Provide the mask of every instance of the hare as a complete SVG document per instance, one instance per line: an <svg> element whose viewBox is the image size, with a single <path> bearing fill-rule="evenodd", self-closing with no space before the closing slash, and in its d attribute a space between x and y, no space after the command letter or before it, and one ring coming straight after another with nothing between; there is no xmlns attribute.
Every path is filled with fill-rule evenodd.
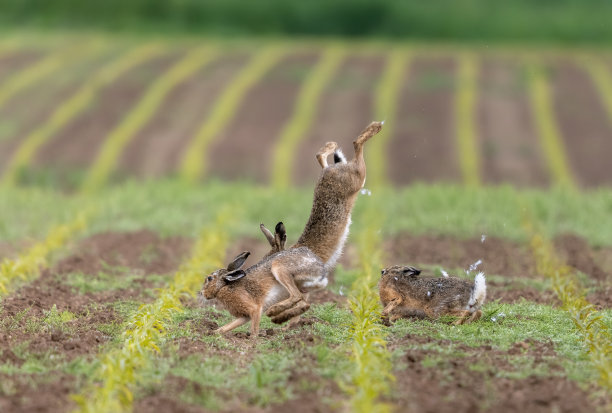
<svg viewBox="0 0 612 413"><path fill-rule="evenodd" d="M289 298L289 293L275 278L272 270L275 265L281 265L292 269L292 275L299 291L303 293L322 288L327 285L326 269L324 263L304 246L286 251L280 251L273 254L245 270L240 269L250 254L247 250L240 254L224 269L219 269L208 276L203 287L202 294L207 299L217 299L237 319L218 329L217 332L224 333L251 321L251 338L258 337L261 314L273 305ZM297 317L307 310L310 306L307 302L303 301L285 312L289 320Z"/></svg>
<svg viewBox="0 0 612 413"><path fill-rule="evenodd" d="M203 289L203 295L208 299L217 297L238 319L219 329L220 332L226 332L252 320L251 332L256 335L262 311L271 317L272 321L279 324L297 317L309 309L305 293L326 287L328 273L334 266L341 253L349 231L351 212L359 191L365 183L366 170L362 146L382 129L382 122L373 122L353 141L355 158L348 162L335 142L327 142L315 156L323 170L314 190L313 204L309 220L296 244L284 250L285 237L281 234L273 236L265 227L260 227L273 248L259 263L245 270L240 270L249 253L240 254L226 269L221 269L207 276ZM327 157L334 153L334 165L328 165Z"/></svg>
<svg viewBox="0 0 612 413"><path fill-rule="evenodd" d="M454 277L418 277L421 271L413 267L393 266L382 270L379 285L380 298L384 308L382 314L384 319L388 317L391 322L403 317L436 318L442 315L454 315L460 317L454 324L463 324L478 320L482 315L481 308L486 297L486 288L485 277L482 272L476 275L473 283Z"/></svg>
<svg viewBox="0 0 612 413"><path fill-rule="evenodd" d="M347 161L336 142L328 142L316 153L316 158L323 170L314 189L313 203L310 216L304 229L296 244L286 251L297 250L305 248L324 263L326 273L334 268L336 262L341 254L348 235L351 222L351 212L359 192L363 188L366 178L366 167L363 155L363 147L365 143L382 129L383 122L372 122L361 133L353 143L355 155L351 161ZM273 265L272 269L274 276L289 293L289 298L273 306L267 311L267 315L272 317L273 321L281 323L289 319L294 312L291 307L297 306L304 307L305 299L296 284L292 268L280 265ZM330 154L334 155L334 165L328 165L327 159Z"/></svg>

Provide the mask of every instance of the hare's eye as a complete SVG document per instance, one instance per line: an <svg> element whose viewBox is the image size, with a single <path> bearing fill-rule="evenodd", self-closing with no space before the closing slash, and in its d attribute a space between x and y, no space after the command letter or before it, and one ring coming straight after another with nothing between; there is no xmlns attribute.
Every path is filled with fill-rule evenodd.
<svg viewBox="0 0 612 413"><path fill-rule="evenodd" d="M212 276L208 276L207 279L207 281L212 281L213 277Z"/></svg>

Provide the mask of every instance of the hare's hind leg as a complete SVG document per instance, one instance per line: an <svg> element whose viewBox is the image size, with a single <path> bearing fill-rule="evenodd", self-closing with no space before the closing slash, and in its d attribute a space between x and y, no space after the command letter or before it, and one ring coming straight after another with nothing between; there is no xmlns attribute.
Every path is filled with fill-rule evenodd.
<svg viewBox="0 0 612 413"><path fill-rule="evenodd" d="M328 142L316 153L316 158L319 163L323 169L327 168L328 166L327 160L328 156L335 152L339 145L335 142Z"/></svg>
<svg viewBox="0 0 612 413"><path fill-rule="evenodd" d="M302 294L297 287L291 273L284 265L275 263L271 266L271 271L275 279L286 289L289 294L289 298L274 305L267 310L266 314L270 317L274 317L301 302L306 303ZM289 320L290 317L284 320Z"/></svg>
<svg viewBox="0 0 612 413"><path fill-rule="evenodd" d="M241 317L215 330L215 332L223 334L247 323L250 319L249 317Z"/></svg>

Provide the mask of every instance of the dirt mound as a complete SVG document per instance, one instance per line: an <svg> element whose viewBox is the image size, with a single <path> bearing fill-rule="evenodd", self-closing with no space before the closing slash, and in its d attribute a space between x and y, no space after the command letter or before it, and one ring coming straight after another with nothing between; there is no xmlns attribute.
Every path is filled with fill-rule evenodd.
<svg viewBox="0 0 612 413"><path fill-rule="evenodd" d="M30 374L12 375L0 374L0 383L6 383L6 385L15 386L9 391L4 391L0 392L0 412L22 413L43 412L49 413L54 412L64 412L73 410L75 405L68 396L74 391L74 377L61 372L54 372L53 378L50 381L34 383L40 379L35 375ZM51 379L47 376L47 380Z"/></svg>
<svg viewBox="0 0 612 413"><path fill-rule="evenodd" d="M554 245L555 249L562 259L570 266L592 278L602 281L607 279L608 275L599 265L596 261L593 251L584 238L571 234L565 234L558 237L554 240Z"/></svg>
<svg viewBox="0 0 612 413"><path fill-rule="evenodd" d="M60 261L55 267L53 272L59 274L78 272L89 274L95 274L110 267L117 266L140 270L146 273L163 274L175 270L189 251L191 242L185 238L177 237L162 238L151 230L139 230L141 231L123 233L111 232L97 234L83 240L76 248L75 254Z"/></svg>

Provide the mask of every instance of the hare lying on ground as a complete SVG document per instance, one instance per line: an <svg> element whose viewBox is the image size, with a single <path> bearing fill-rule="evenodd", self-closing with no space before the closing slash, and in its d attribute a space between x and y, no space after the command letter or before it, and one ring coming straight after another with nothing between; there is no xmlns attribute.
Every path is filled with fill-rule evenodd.
<svg viewBox="0 0 612 413"><path fill-rule="evenodd" d="M327 286L326 269L322 261L305 247L295 248L289 251L284 251L284 243L286 236L284 225L280 223L276 225L274 237L262 224L260 228L272 246L271 251L257 264L245 270L240 270L250 253L246 251L236 256L226 269L218 270L208 276L202 291L203 296L207 299L216 298L237 319L216 331L223 333L229 331L251 320L251 335L254 339L258 334L261 315L273 305L289 298L289 292L276 280L271 270L273 265L282 265L292 268L292 274L300 292L305 293ZM304 301L292 308L292 315L298 316L309 308L309 304Z"/></svg>
<svg viewBox="0 0 612 413"><path fill-rule="evenodd" d="M380 298L384 308L382 314L384 319L388 317L391 322L403 317L436 318L442 315L454 315L459 317L455 324L469 323L480 318L482 314L481 308L486 297L486 286L484 274L479 272L476 276L473 283L454 277L419 277L420 271L413 267L393 266L382 270L379 285Z"/></svg>
<svg viewBox="0 0 612 413"><path fill-rule="evenodd" d="M335 142L329 142L320 149L316 157L323 170L315 187L311 215L297 243L288 249L269 254L257 264L245 270L239 270L249 253L243 253L225 269L218 270L207 277L203 289L206 298L218 298L227 308L245 306L234 312L238 319L220 329L223 333L244 324L251 318L253 325L258 325L262 310L276 323L282 323L298 316L310 308L303 294L327 286L327 274L334 266L341 253L348 234L352 209L358 194L366 180L366 168L363 156L363 145L381 130L382 122L373 122L363 131L353 143L356 156L348 163ZM247 290L247 284L253 289L253 293L226 295L224 291ZM247 281L238 283L245 288L223 288L243 279ZM327 157L334 153L334 165L328 165ZM269 240L271 235L264 232ZM252 332L257 330L252 327Z"/></svg>

